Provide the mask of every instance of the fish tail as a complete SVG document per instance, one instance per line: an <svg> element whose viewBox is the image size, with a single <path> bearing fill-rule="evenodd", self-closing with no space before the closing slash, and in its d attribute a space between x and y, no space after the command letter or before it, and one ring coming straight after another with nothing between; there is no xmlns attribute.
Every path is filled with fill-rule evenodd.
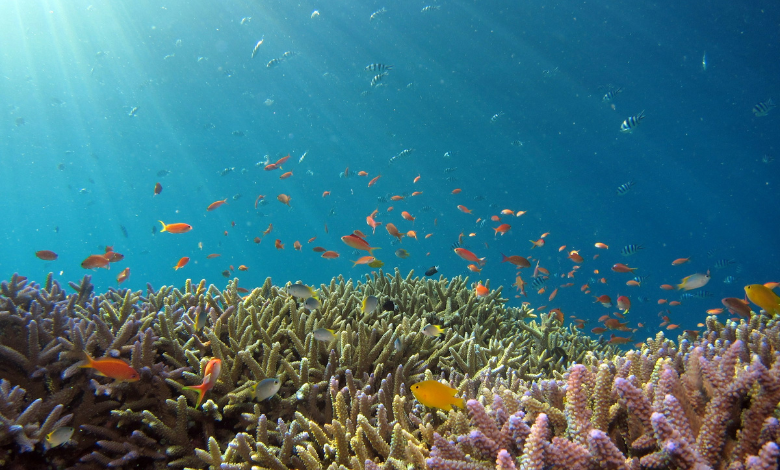
<svg viewBox="0 0 780 470"><path fill-rule="evenodd" d="M162 225L161 233L162 232L168 231L167 230L166 224L163 221L159 220L159 221Z"/></svg>
<svg viewBox="0 0 780 470"><path fill-rule="evenodd" d="M465 409L465 400L462 398L455 398L454 401L453 405L461 409Z"/></svg>
<svg viewBox="0 0 780 470"><path fill-rule="evenodd" d="M182 390L197 390L199 395L198 394L198 399L196 404L196 408L200 405L203 400L204 397L206 392L206 388L205 388L207 384L200 384L202 385L192 386L188 386L182 387Z"/></svg>
<svg viewBox="0 0 780 470"><path fill-rule="evenodd" d="M369 247L368 251L370 255L374 256L373 255L373 251L379 249L381 249L381 247Z"/></svg>
<svg viewBox="0 0 780 470"><path fill-rule="evenodd" d="M80 365L79 368L93 368L94 360L86 351L82 351L84 355L87 362L88 363Z"/></svg>

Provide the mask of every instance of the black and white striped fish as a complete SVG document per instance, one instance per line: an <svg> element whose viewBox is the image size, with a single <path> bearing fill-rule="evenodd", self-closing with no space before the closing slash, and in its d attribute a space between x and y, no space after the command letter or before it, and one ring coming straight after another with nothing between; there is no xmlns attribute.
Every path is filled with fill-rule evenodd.
<svg viewBox="0 0 780 470"><path fill-rule="evenodd" d="M430 5L422 8L421 12L425 13L426 12L434 11L435 10L439 10L441 7L437 5L432 6Z"/></svg>
<svg viewBox="0 0 780 470"><path fill-rule="evenodd" d="M635 244L631 244L622 248L621 252L620 253L624 256L629 256L634 254L640 250L644 249L645 248L641 245Z"/></svg>
<svg viewBox="0 0 780 470"><path fill-rule="evenodd" d="M641 120L645 118L644 110L636 115L634 115L624 120L621 126L620 131L624 133L631 133L639 124Z"/></svg>
<svg viewBox="0 0 780 470"><path fill-rule="evenodd" d="M371 63L365 67L366 72L367 71L373 71L380 72L390 70L393 68L393 65L387 65L380 63Z"/></svg>
<svg viewBox="0 0 780 470"><path fill-rule="evenodd" d="M612 89L605 94L602 99L603 102L608 102L612 100L615 96L621 92L622 92L622 88L614 88L616 89Z"/></svg>
<svg viewBox="0 0 780 470"><path fill-rule="evenodd" d="M774 108L775 106L771 98L767 100L759 103L754 106L752 110L756 117L760 117L767 116L770 110Z"/></svg>
<svg viewBox="0 0 780 470"><path fill-rule="evenodd" d="M714 266L717 269L722 269L727 267L732 264L736 264L736 261L732 259L721 259L717 261L716 262Z"/></svg>
<svg viewBox="0 0 780 470"><path fill-rule="evenodd" d="M698 290L694 292L688 292L681 295L680 298L681 300L698 298L700 299L713 297L714 295L713 293L705 290Z"/></svg>
<svg viewBox="0 0 780 470"><path fill-rule="evenodd" d="M643 276L637 276L633 278L634 281L641 284L642 283L649 278L648 277L647 275Z"/></svg>
<svg viewBox="0 0 780 470"><path fill-rule="evenodd" d="M628 193L636 183L633 180L619 186L616 191L618 195L624 195Z"/></svg>
<svg viewBox="0 0 780 470"><path fill-rule="evenodd" d="M547 277L543 277L542 276L535 278L531 284L532 289L537 290L538 290L545 285L547 281Z"/></svg>
<svg viewBox="0 0 780 470"><path fill-rule="evenodd" d="M370 15L370 21L372 21L378 18L379 18L380 15L382 15L387 12L386 8L384 7L382 7L382 8L374 12Z"/></svg>
<svg viewBox="0 0 780 470"><path fill-rule="evenodd" d="M256 43L251 54L251 58L255 58L260 47L264 41L264 38L260 38L262 39Z"/></svg>
<svg viewBox="0 0 780 470"><path fill-rule="evenodd" d="M382 72L382 73L375 75L372 79L370 83L370 87L375 87L384 77L388 75L388 72Z"/></svg>
<svg viewBox="0 0 780 470"><path fill-rule="evenodd" d="M734 276L727 276L724 280L723 282L726 284L731 284L736 282L737 280L738 279Z"/></svg>

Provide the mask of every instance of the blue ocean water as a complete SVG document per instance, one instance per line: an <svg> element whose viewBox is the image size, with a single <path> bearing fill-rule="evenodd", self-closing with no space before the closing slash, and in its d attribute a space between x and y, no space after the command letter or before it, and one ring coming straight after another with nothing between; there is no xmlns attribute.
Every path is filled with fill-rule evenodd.
<svg viewBox="0 0 780 470"><path fill-rule="evenodd" d="M630 296L630 320L646 323L635 339L654 333L662 316L691 329L724 297L743 297L745 284L778 281L778 123L780 108L761 118L750 112L757 103L780 99L777 82L780 9L775 2L660 3L444 1L346 2L29 1L7 0L0 4L0 180L3 190L0 279L17 272L41 282L49 271L64 283L91 274L98 292L117 285L116 276L127 266L132 271L122 287L181 285L187 278L224 285L223 271L245 265L249 270L229 273L248 289L271 277L276 284L299 280L316 285L339 275L357 280L374 269L349 263L366 253L355 253L339 239L357 229L367 233L386 272L421 273L435 264L444 276L465 275L503 289L512 306L527 301L591 321L613 310L594 303L593 295ZM515 269L500 254L532 257L552 273L542 295L527 287L528 298L515 298ZM680 306L657 305L657 299L679 300L679 293L658 289L710 268L709 298L684 300ZM126 257L108 270L87 271L79 265L89 255L103 253L107 244ZM470 272L451 248L463 232L463 246L488 260L481 273ZM620 261L648 278L637 288L624 284L633 276L609 270ZM419 235L397 245L384 228L388 222ZM193 231L183 234L160 233L158 221L191 223ZM644 110L646 117L631 133L620 133L621 122ZM367 64L393 65L374 87ZM560 278L574 268L568 251L578 249L585 260L573 278ZM375 209L382 224L374 236L364 220ZM290 154L282 170L263 171L264 164ZM338 260L322 260L314 245L340 252ZM47 262L34 257L37 250L54 250L60 258ZM620 248L634 243L645 248L630 257L620 256ZM505 208L527 213L490 221ZM510 223L510 232L496 238L491 227ZM531 242L547 232L545 247L531 250ZM615 190L631 180L636 184L622 197ZM209 203L227 198L227 204L207 213ZM185 255L191 262L176 272L172 267ZM275 199L282 193L291 196L290 208ZM392 253L402 247L412 255L402 260ZM606 103L601 97L618 87L622 90ZM686 257L692 261L672 267L671 260ZM414 223L401 218L401 210L416 216ZM571 282L551 301L552 289ZM723 269L714 268L720 260L734 260ZM519 272L530 285L531 269ZM607 243L609 250L595 249L594 242ZM268 203L254 207L260 193ZM580 291L588 282L592 296Z"/></svg>

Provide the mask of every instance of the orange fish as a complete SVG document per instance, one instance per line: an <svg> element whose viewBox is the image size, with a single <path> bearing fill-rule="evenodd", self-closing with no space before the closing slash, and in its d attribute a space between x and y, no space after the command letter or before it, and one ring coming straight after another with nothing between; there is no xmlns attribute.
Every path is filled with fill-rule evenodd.
<svg viewBox="0 0 780 470"><path fill-rule="evenodd" d="M666 304L667 302L667 300L665 299L660 299L656 302L659 304Z"/></svg>
<svg viewBox="0 0 780 470"><path fill-rule="evenodd" d="M503 223L505 224L501 224L497 227L493 228L494 232L494 239L500 232L502 236L512 228L509 224Z"/></svg>
<svg viewBox="0 0 780 470"><path fill-rule="evenodd" d="M257 244L261 243L261 238L259 237L255 237L253 241Z"/></svg>
<svg viewBox="0 0 780 470"><path fill-rule="evenodd" d="M175 270L179 270L178 269L183 267L184 266L189 262L190 258L188 257L182 257L177 263L174 267Z"/></svg>
<svg viewBox="0 0 780 470"><path fill-rule="evenodd" d="M430 233L426 234L424 238L426 239L431 237L432 235L433 237L433 233Z"/></svg>
<svg viewBox="0 0 780 470"><path fill-rule="evenodd" d="M81 264L82 268L88 269L92 269L103 268L109 269L110 260L103 255L89 255Z"/></svg>
<svg viewBox="0 0 780 470"><path fill-rule="evenodd" d="M660 286L661 289L666 290L675 290L675 287L671 285L667 284L664 284Z"/></svg>
<svg viewBox="0 0 780 470"><path fill-rule="evenodd" d="M690 261L690 257L686 258L682 258L676 259L672 262L672 265L680 265L686 263Z"/></svg>
<svg viewBox="0 0 780 470"><path fill-rule="evenodd" d="M507 256L501 253L502 257L502 263L509 262L514 265L520 268L526 268L531 266L529 260L521 256L517 255Z"/></svg>
<svg viewBox="0 0 780 470"><path fill-rule="evenodd" d="M480 266L485 266L485 258L479 258L472 252L463 248L455 248L454 251L457 255L466 260L475 263Z"/></svg>
<svg viewBox="0 0 780 470"><path fill-rule="evenodd" d="M416 192L412 192L411 196L413 197L416 196L423 194L421 191L414 191Z"/></svg>
<svg viewBox="0 0 780 470"><path fill-rule="evenodd" d="M462 205L458 205L457 207L461 212L469 214L472 214L471 210L470 210L466 207Z"/></svg>
<svg viewBox="0 0 780 470"><path fill-rule="evenodd" d="M302 245L298 240L295 240L293 245L295 250L301 251Z"/></svg>
<svg viewBox="0 0 780 470"><path fill-rule="evenodd" d="M99 375L108 377L120 382L134 382L140 379L139 373L131 367L129 363L121 359L115 358L103 358L93 359L85 350L85 354L87 363L79 366L79 368L92 368L96 370Z"/></svg>
<svg viewBox="0 0 780 470"><path fill-rule="evenodd" d="M161 184L158 182L157 182L154 187L154 196L155 196L161 193L162 189L163 189Z"/></svg>
<svg viewBox="0 0 780 470"><path fill-rule="evenodd" d="M451 191L451 194L457 194L461 193L462 190L460 188L456 188Z"/></svg>
<svg viewBox="0 0 780 470"><path fill-rule="evenodd" d="M214 358L209 361L204 369L204 375L202 383L197 386L188 386L182 387L182 390L197 390L199 395L197 400L196 407L202 402L206 392L212 389L216 384L221 372L221 360L217 358Z"/></svg>
<svg viewBox="0 0 780 470"><path fill-rule="evenodd" d="M285 163L290 157L290 155L289 154L284 157L283 157L276 162L275 163L276 166L279 167Z"/></svg>
<svg viewBox="0 0 780 470"><path fill-rule="evenodd" d="M405 220L414 222L415 218L410 213L406 211L402 211L401 215Z"/></svg>
<svg viewBox="0 0 780 470"><path fill-rule="evenodd" d="M581 263L584 261L583 257L579 254L579 250L573 250L569 253L568 258L570 259L575 263Z"/></svg>
<svg viewBox="0 0 780 470"><path fill-rule="evenodd" d="M543 247L545 243L545 240L542 238L539 239L535 241L533 240L529 240L532 244L533 246L530 248L533 249L537 247Z"/></svg>
<svg viewBox="0 0 780 470"><path fill-rule="evenodd" d="M278 200L284 204L290 206L290 203L291 197L285 194L279 194L277 197Z"/></svg>
<svg viewBox="0 0 780 470"><path fill-rule="evenodd" d="M393 201L399 201L404 199L404 196L398 195L394 195L389 198Z"/></svg>
<svg viewBox="0 0 780 470"><path fill-rule="evenodd" d="M499 212L503 215L513 215L514 213L514 211L510 209L504 209Z"/></svg>
<svg viewBox="0 0 780 470"><path fill-rule="evenodd" d="M321 257L328 259L334 259L339 257L340 256L339 253L338 253L334 251L326 251L322 253Z"/></svg>
<svg viewBox="0 0 780 470"><path fill-rule="evenodd" d="M279 179L286 179L294 175L292 171L287 171L289 172L286 172L281 175L280 175Z"/></svg>
<svg viewBox="0 0 780 470"><path fill-rule="evenodd" d="M270 234L273 228L273 224L271 223L269 223L269 225L265 231L263 231L263 234L264 236Z"/></svg>
<svg viewBox="0 0 780 470"><path fill-rule="evenodd" d="M633 341L632 337L627 338L623 337L618 337L613 334L610 337L609 343L612 344L625 344L630 342Z"/></svg>
<svg viewBox="0 0 780 470"><path fill-rule="evenodd" d="M610 297L607 294L596 297L596 302L601 303L604 307L608 308L612 306L612 302Z"/></svg>
<svg viewBox="0 0 780 470"><path fill-rule="evenodd" d="M597 248L602 249L608 249L608 247L607 245L603 243L598 242L593 245Z"/></svg>
<svg viewBox="0 0 780 470"><path fill-rule="evenodd" d="M207 207L207 211L212 211L219 207L227 202L227 198L223 200L219 200L212 203Z"/></svg>
<svg viewBox="0 0 780 470"><path fill-rule="evenodd" d="M557 295L558 291L558 288L555 288L553 292L550 295L548 301L552 301ZM562 321L561 322L562 324Z"/></svg>
<svg viewBox="0 0 780 470"><path fill-rule="evenodd" d="M207 255L206 259L211 259L216 258L221 256L222 255L217 253L214 253Z"/></svg>
<svg viewBox="0 0 780 470"><path fill-rule="evenodd" d="M351 261L353 262L353 267L357 266L359 264L367 264L371 263L377 259L373 256L368 255L370 256L364 256L355 261Z"/></svg>
<svg viewBox="0 0 780 470"><path fill-rule="evenodd" d="M121 271L117 277L117 281L118 285L120 285L129 277L130 273L130 269L131 268L127 267L122 271Z"/></svg>
<svg viewBox="0 0 780 470"><path fill-rule="evenodd" d="M708 314L715 315L723 313L724 309L722 308L716 308L712 309L709 309L705 312Z"/></svg>
<svg viewBox="0 0 780 470"><path fill-rule="evenodd" d="M266 197L263 195L259 195L256 199L254 206L256 210L260 201L264 199Z"/></svg>
<svg viewBox="0 0 780 470"><path fill-rule="evenodd" d="M355 249L364 251L368 251L370 255L373 255L373 251L380 248L378 247L371 247L367 241L363 238L353 233L353 234L348 235L341 237L342 241L349 246ZM388 224L389 227L393 224Z"/></svg>
<svg viewBox="0 0 780 470"><path fill-rule="evenodd" d="M279 167L274 163L270 163L272 164L267 164L264 168L265 171L270 171L275 170Z"/></svg>
<svg viewBox="0 0 780 470"><path fill-rule="evenodd" d="M322 194L322 196L323 198L330 195L332 193L329 191L324 191Z"/></svg>
<svg viewBox="0 0 780 470"><path fill-rule="evenodd" d="M519 211L515 214L517 218L518 217L519 217L525 214L528 211Z"/></svg>
<svg viewBox="0 0 780 470"><path fill-rule="evenodd" d="M488 295L489 293L489 289L480 282L475 286L475 295L479 298L481 298Z"/></svg>
<svg viewBox="0 0 780 470"><path fill-rule="evenodd" d="M36 257L37 257L42 260L50 261L55 260L59 257L58 256L55 252L48 250L40 250L35 253Z"/></svg>
<svg viewBox="0 0 780 470"><path fill-rule="evenodd" d="M380 174L369 181L368 186L369 187L370 187L376 183L381 176Z"/></svg>
<svg viewBox="0 0 780 470"><path fill-rule="evenodd" d="M677 306L681 305L681 302L679 301L672 301L668 303L671 306Z"/></svg>
<svg viewBox="0 0 780 470"><path fill-rule="evenodd" d="M323 253L327 251L326 248L319 246L317 246L312 249L315 252Z"/></svg>
<svg viewBox="0 0 780 470"><path fill-rule="evenodd" d="M181 223L165 224L162 220L158 221L162 224L161 232L167 232L175 234L185 233L193 229L191 225L185 223Z"/></svg>
<svg viewBox="0 0 780 470"><path fill-rule="evenodd" d="M240 271L248 271L248 267L244 265L239 265L239 267L237 269Z"/></svg>
<svg viewBox="0 0 780 470"><path fill-rule="evenodd" d="M603 327L594 327L591 331L591 333L596 334L602 334L607 331L607 329Z"/></svg>
<svg viewBox="0 0 780 470"><path fill-rule="evenodd" d="M626 285L631 286L640 286L640 282L637 281L632 279L626 282Z"/></svg>
<svg viewBox="0 0 780 470"><path fill-rule="evenodd" d="M379 210L375 210L372 214L366 217L366 223L372 228L373 232L374 234L377 227L383 223L381 222L377 222L374 218L374 214L375 216L378 211Z"/></svg>
<svg viewBox="0 0 780 470"><path fill-rule="evenodd" d="M358 171L357 175L360 176L368 176L368 172L364 171Z"/></svg>
<svg viewBox="0 0 780 470"><path fill-rule="evenodd" d="M390 235L396 237L401 243L401 240L404 235L404 234L400 232L394 224L390 223L386 224L386 229Z"/></svg>
<svg viewBox="0 0 780 470"><path fill-rule="evenodd" d="M498 215L494 215L490 217L491 221L496 222L500 221L500 217ZM477 223L479 223L480 219L479 220L478 218Z"/></svg>
<svg viewBox="0 0 780 470"><path fill-rule="evenodd" d="M469 264L466 268L473 272L481 272L481 268L478 266L474 264Z"/></svg>
<svg viewBox="0 0 780 470"><path fill-rule="evenodd" d="M417 183L420 179L420 175L418 173L418 176L414 178L413 183Z"/></svg>
<svg viewBox="0 0 780 470"><path fill-rule="evenodd" d="M415 231L411 230L409 230L406 234L407 237L410 238L414 238L416 241L417 239L417 235Z"/></svg>
<svg viewBox="0 0 780 470"><path fill-rule="evenodd" d="M563 245L559 247L558 252L561 252L565 250L567 246L568 245Z"/></svg>
<svg viewBox="0 0 780 470"><path fill-rule="evenodd" d="M616 263L618 264L613 265L611 269L616 272L623 273L631 273L635 272L638 268L631 268L626 265L621 263Z"/></svg>
<svg viewBox="0 0 780 470"><path fill-rule="evenodd" d="M680 326L677 324L670 324L665 328L668 330L673 330L678 328Z"/></svg>
<svg viewBox="0 0 780 470"><path fill-rule="evenodd" d="M276 239L275 242L275 248L278 250L283 250L284 248L284 244L282 243L280 239Z"/></svg>
<svg viewBox="0 0 780 470"><path fill-rule="evenodd" d="M313 237L312 237L309 239L308 239L307 243L311 243L312 242L318 237L315 236Z"/></svg>

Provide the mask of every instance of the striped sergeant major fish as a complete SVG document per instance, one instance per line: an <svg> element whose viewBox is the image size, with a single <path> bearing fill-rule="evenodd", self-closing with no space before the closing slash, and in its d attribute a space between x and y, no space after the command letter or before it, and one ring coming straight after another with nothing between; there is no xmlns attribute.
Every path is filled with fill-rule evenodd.
<svg viewBox="0 0 780 470"><path fill-rule="evenodd" d="M602 99L603 102L608 102L612 100L615 96L621 92L622 92L622 88L618 87L619 88L612 89L605 94Z"/></svg>
<svg viewBox="0 0 780 470"><path fill-rule="evenodd" d="M738 279L734 276L727 276L724 280L723 282L726 284L731 284L736 282L737 280Z"/></svg>
<svg viewBox="0 0 780 470"><path fill-rule="evenodd" d="M257 54L260 47L264 41L264 37L256 43L251 54L251 58L255 58L255 57Z"/></svg>
<svg viewBox="0 0 780 470"><path fill-rule="evenodd" d="M762 117L767 116L770 110L776 107L773 102L771 98L754 106L752 110L756 117Z"/></svg>
<svg viewBox="0 0 780 470"><path fill-rule="evenodd" d="M391 70L393 67L393 65L387 65L380 63L371 63L365 67L366 72L367 71L374 71L378 72Z"/></svg>
<svg viewBox="0 0 780 470"><path fill-rule="evenodd" d="M430 5L423 7L421 11L423 13L430 12L435 10L439 10L441 7L437 5L432 6Z"/></svg>
<svg viewBox="0 0 780 470"><path fill-rule="evenodd" d="M624 256L629 256L634 254L640 250L644 249L645 248L641 245L635 244L631 244L622 248L621 252L620 253Z"/></svg>
<svg viewBox="0 0 780 470"><path fill-rule="evenodd" d="M536 278L535 278L531 284L532 289L534 290L538 290L545 285L547 281L547 277L541 276Z"/></svg>
<svg viewBox="0 0 780 470"><path fill-rule="evenodd" d="M644 110L638 114L625 119L621 125L620 131L624 133L631 133L639 124L641 120L645 118Z"/></svg>
<svg viewBox="0 0 780 470"><path fill-rule="evenodd" d="M631 191L631 190L635 184L633 180L619 186L616 191L618 195L622 196L626 194Z"/></svg>
<svg viewBox="0 0 780 470"><path fill-rule="evenodd" d="M387 73L386 71L381 73L374 76L371 81L370 84L371 87L375 87L384 77L388 75L388 71Z"/></svg>
<svg viewBox="0 0 780 470"><path fill-rule="evenodd" d="M736 263L736 261L732 259L721 259L717 261L716 262L714 266L717 269L722 269Z"/></svg>
<svg viewBox="0 0 780 470"><path fill-rule="evenodd" d="M386 8L384 7L382 7L382 8L374 12L370 15L370 21L372 21L379 18L382 15L387 12Z"/></svg>
<svg viewBox="0 0 780 470"><path fill-rule="evenodd" d="M698 290L694 292L687 292L681 295L680 298L681 300L699 298L697 299L710 298L714 296L713 293L705 290Z"/></svg>

